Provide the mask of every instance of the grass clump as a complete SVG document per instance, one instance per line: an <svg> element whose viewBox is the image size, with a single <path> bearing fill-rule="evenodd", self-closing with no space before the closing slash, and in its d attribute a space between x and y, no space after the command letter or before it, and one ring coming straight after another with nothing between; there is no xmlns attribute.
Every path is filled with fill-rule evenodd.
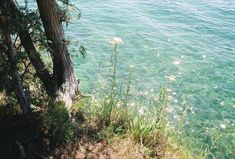
<svg viewBox="0 0 235 159"><path fill-rule="evenodd" d="M108 94L110 95L97 98L95 97L88 99L84 99L83 106L76 106L81 108L86 120L96 124L100 131L97 131L96 138L103 140L107 140L111 143L117 143L117 140L121 140L126 139L130 140L143 149L143 153L149 156L158 156L162 155L163 150L164 136L164 132L165 122L164 118L165 113L164 113L167 103L165 99L166 92L163 88L156 99L152 100L150 106L148 107L143 106L141 102L135 101L136 103L133 101L125 100L128 98L121 98L114 92Z"/></svg>
<svg viewBox="0 0 235 159"><path fill-rule="evenodd" d="M193 153L195 152L192 145L185 143L182 133L183 126L180 126L179 130L173 130L167 127L167 110L169 103L167 98L169 93L164 89L162 89L156 97L147 100L147 102L143 102L129 98L120 98L120 95L107 93L108 95L83 99L79 106L80 110L84 116L85 120L98 127L95 138L99 140L106 140L111 146L115 147L115 145L122 145L122 148L129 151L131 145L135 150L137 147L141 154L147 158L171 158L194 159L206 159L211 154L211 150L209 149L198 148L198 153ZM182 118L186 115L183 112ZM128 140L128 144L124 142Z"/></svg>
<svg viewBox="0 0 235 159"><path fill-rule="evenodd" d="M56 143L68 142L72 140L74 132L74 127L70 120L68 111L66 107L65 106L64 102L59 101L49 105L48 108L46 115L46 122L48 126L49 129L48 130L49 137L52 138L52 141L56 141Z"/></svg>
<svg viewBox="0 0 235 159"><path fill-rule="evenodd" d="M183 136L179 136L180 132L172 132L172 130L168 129L167 123L168 118L167 109L170 105L169 99L169 91L165 89L161 89L158 94L150 91L142 92L140 96L139 93L132 84L132 75L135 73L132 66L126 81L119 81L118 76L118 57L117 44L115 44L110 62L110 69L111 73L110 78L107 78L105 82L102 79L101 85L107 83L104 90L96 92L91 98L82 99L82 105L76 106L74 107L79 107L86 120L87 121L98 127L96 137L100 140L108 140L110 144L119 145L116 143L123 143L120 145L128 145L128 152L133 143L135 143L133 149L138 147L145 158L172 158L193 159L199 158L201 159L206 158L205 152L198 155L193 154L190 148L186 147L182 140ZM99 83L98 78L95 84L90 84L93 85ZM129 144L122 141L129 141ZM185 113L181 116L185 118ZM183 125L179 127L183 129ZM125 150L125 147L121 148ZM127 83L126 85L122 83Z"/></svg>

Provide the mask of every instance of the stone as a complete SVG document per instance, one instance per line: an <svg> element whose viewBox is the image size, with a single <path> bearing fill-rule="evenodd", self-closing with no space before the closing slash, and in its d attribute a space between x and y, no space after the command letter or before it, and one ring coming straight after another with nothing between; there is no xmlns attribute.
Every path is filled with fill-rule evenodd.
<svg viewBox="0 0 235 159"><path fill-rule="evenodd" d="M87 148L88 151L92 151L94 148L94 146L93 145L89 145Z"/></svg>
<svg viewBox="0 0 235 159"><path fill-rule="evenodd" d="M60 150L57 148L55 148L54 153L53 152L54 156L59 156L60 154Z"/></svg>
<svg viewBox="0 0 235 159"><path fill-rule="evenodd" d="M86 157L84 154L78 151L77 151L75 155L75 159L85 159Z"/></svg>
<svg viewBox="0 0 235 159"><path fill-rule="evenodd" d="M104 146L100 143L98 143L97 145L96 143L96 147L92 150L93 153L97 153L103 150Z"/></svg>
<svg viewBox="0 0 235 159"><path fill-rule="evenodd" d="M53 159L53 156L48 156L48 159Z"/></svg>

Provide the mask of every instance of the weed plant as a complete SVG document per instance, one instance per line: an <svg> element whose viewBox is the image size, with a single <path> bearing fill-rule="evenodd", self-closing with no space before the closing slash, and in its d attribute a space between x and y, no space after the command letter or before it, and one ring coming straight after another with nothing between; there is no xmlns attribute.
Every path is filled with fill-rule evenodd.
<svg viewBox="0 0 235 159"><path fill-rule="evenodd" d="M118 67L117 69L118 61L118 43L114 43L113 50L110 62L110 78L101 81L106 83L105 89L103 89L99 92L92 95L88 98L84 98L78 103L73 106L79 109L88 121L92 123L96 123L101 130L97 134L97 138L107 140L111 142L114 140L120 140L124 138L128 138L141 146L144 153L152 158L171 158L194 159L205 159L211 157L211 148L196 147L198 151L196 153L192 142L185 142L183 132L188 114L187 113L189 108L185 99L182 103L183 111L178 115L179 119L176 123L176 127L174 130L170 129L168 115L168 111L171 104L169 100L169 92L166 88L161 88L158 93L149 91L139 93L132 84L133 82L134 67L132 65L130 68L127 76L127 80L124 82L118 79ZM99 83L97 78L94 83L90 84L94 87L100 87L95 84Z"/></svg>

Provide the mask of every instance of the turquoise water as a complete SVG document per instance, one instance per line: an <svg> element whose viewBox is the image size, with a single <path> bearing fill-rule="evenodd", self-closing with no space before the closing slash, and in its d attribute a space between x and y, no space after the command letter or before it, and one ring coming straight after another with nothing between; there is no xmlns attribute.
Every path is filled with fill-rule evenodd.
<svg viewBox="0 0 235 159"><path fill-rule="evenodd" d="M157 91L160 87L166 87L172 89L172 107L176 109L180 108L182 97L187 100L191 110L188 119L187 130L203 143L208 144L209 140L207 134L217 136L216 141L224 154L224 158L232 158L235 153L235 54L235 0L148 0L144 1L140 0L76 0L72 1L77 5L82 12L81 20L74 19L67 29L67 34L70 39L78 39L87 49L87 55L84 60L80 56L74 59L75 70L78 77L81 81L80 89L84 92L91 92L90 81L96 80L97 70L108 71L107 64L110 58L112 47L108 42L114 37L120 37L125 43L119 46L118 65L119 77L126 77L129 65L135 65L134 81L135 79L140 90L153 89ZM77 46L71 46L70 49L77 50Z"/></svg>

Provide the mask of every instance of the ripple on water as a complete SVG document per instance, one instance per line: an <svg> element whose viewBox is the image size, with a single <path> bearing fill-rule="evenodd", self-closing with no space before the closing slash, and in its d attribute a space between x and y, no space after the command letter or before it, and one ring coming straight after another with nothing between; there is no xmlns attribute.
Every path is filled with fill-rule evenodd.
<svg viewBox="0 0 235 159"><path fill-rule="evenodd" d="M90 0L81 0L78 2L73 0L79 7L82 11L82 19L79 21L74 21L67 29L69 36L78 38L88 49L88 55L85 60L78 58L74 60L76 64L76 72L82 81L92 80L95 76L95 69L100 65L103 72L108 71L107 67L112 51L111 45L106 44L108 40L114 37L121 37L125 43L119 47L118 66L120 74L128 70L130 65L135 65L135 78L138 79L139 86L144 88L148 87L156 90L162 86L170 85L177 94L173 97L180 103L180 96L185 95L188 99L190 105L194 107L194 114L189 117L189 130L201 132L205 127L197 123L206 120L210 121L209 126L226 130L228 127L226 121L224 124L224 118L228 118L231 126L235 121L235 77L235 0L213 0L191 1L173 0L175 1L155 0L150 0L146 1L138 0L133 1L127 0L112 0L101 2ZM89 90L89 84L83 84L86 82L81 82L81 89L85 91Z"/></svg>

